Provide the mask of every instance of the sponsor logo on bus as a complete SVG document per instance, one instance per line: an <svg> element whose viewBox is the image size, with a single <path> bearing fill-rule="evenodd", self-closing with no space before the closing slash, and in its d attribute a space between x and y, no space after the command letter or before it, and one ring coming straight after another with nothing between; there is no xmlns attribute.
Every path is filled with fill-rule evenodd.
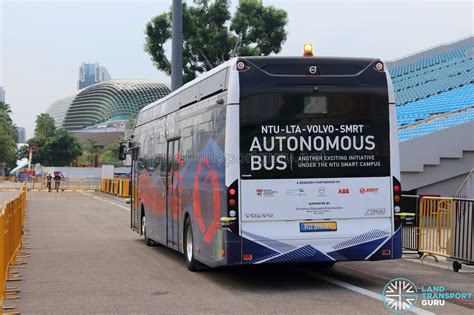
<svg viewBox="0 0 474 315"><path fill-rule="evenodd" d="M271 189L256 189L256 192L257 196L264 197L274 197L275 193L277 193L278 192Z"/></svg>
<svg viewBox="0 0 474 315"><path fill-rule="evenodd" d="M386 209L384 208L369 208L371 209L366 209L365 216L372 216L381 215L385 215Z"/></svg>
<svg viewBox="0 0 474 315"><path fill-rule="evenodd" d="M319 187L318 192L318 197L326 197L326 187L322 186L323 187Z"/></svg>
<svg viewBox="0 0 474 315"><path fill-rule="evenodd" d="M349 194L350 192L351 191L347 188L341 188L338 190L338 194Z"/></svg>
<svg viewBox="0 0 474 315"><path fill-rule="evenodd" d="M364 188L360 188L359 192L361 193L359 194L374 193L378 193L379 188L375 188L369 187L371 188L366 188L362 187Z"/></svg>
<svg viewBox="0 0 474 315"><path fill-rule="evenodd" d="M304 190L303 188L299 188L297 189L287 189L286 191L286 195L289 196L304 196L306 195Z"/></svg>

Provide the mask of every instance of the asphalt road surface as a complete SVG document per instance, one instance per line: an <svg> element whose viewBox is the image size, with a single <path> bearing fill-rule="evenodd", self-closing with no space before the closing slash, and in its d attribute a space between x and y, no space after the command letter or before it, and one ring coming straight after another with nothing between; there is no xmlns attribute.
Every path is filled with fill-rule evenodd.
<svg viewBox="0 0 474 315"><path fill-rule="evenodd" d="M86 313L155 314L225 314L393 314L385 308L379 296L387 282L393 278L402 277L412 280L419 287L431 285L444 285L449 292L465 291L474 292L474 273L465 269L459 273L429 265L424 265L408 260L338 263L332 269L320 270L314 266L280 265L231 268L202 271L194 273L187 271L183 255L163 247L146 247L143 240L129 229L129 212L124 202L113 199L102 199L78 198L67 200L28 200L29 240L31 257L27 259L28 265L20 270L25 280L17 284L21 291L21 299L6 303L16 305L16 310L26 314L82 314ZM425 307L418 304L414 312L420 314L474 314L474 304L472 300L450 302L441 307Z"/></svg>
<svg viewBox="0 0 474 315"><path fill-rule="evenodd" d="M5 202L6 202L16 197L19 193L18 191L0 191L0 206Z"/></svg>

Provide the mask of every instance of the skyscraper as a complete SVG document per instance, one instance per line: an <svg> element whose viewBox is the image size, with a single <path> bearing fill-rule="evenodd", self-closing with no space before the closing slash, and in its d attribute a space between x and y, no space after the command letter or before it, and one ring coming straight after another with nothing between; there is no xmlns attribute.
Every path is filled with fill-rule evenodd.
<svg viewBox="0 0 474 315"><path fill-rule="evenodd" d="M89 86L103 81L110 80L111 77L106 68L99 66L99 63L86 63L82 62L79 70L79 74L78 89L82 89Z"/></svg>
<svg viewBox="0 0 474 315"><path fill-rule="evenodd" d="M0 87L0 102L5 102L5 89L4 91L3 87Z"/></svg>
<svg viewBox="0 0 474 315"><path fill-rule="evenodd" d="M17 127L18 135L18 143L26 143L26 132L24 127Z"/></svg>

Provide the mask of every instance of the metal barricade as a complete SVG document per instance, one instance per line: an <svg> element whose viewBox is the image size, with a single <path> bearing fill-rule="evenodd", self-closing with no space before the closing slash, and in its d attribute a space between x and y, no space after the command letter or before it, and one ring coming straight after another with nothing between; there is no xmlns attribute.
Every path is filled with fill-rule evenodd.
<svg viewBox="0 0 474 315"><path fill-rule="evenodd" d="M473 215L473 208L474 200L470 199L435 197L421 197L419 216L419 250L423 255L422 260L427 256L431 256L438 260L436 256L443 256L453 261L453 270L457 271L462 268L462 264L474 264L474 239L473 228L474 224Z"/></svg>
<svg viewBox="0 0 474 315"><path fill-rule="evenodd" d="M417 195L402 195L402 207L403 213L399 215L401 216L402 228L402 248L413 251L418 251L418 242L419 210L419 203L420 197Z"/></svg>
<svg viewBox="0 0 474 315"><path fill-rule="evenodd" d="M454 203L452 198L430 197L422 197L420 204L420 210L419 227L420 231L419 238L419 251L424 254L422 260L427 256L432 256L436 258L437 255L448 257L453 254L454 242Z"/></svg>
<svg viewBox="0 0 474 315"><path fill-rule="evenodd" d="M3 204L0 213L0 296L0 305L3 311L5 309L4 300L10 292L6 292L6 282L10 280L17 280L21 279L19 275L12 275L10 272L10 268L18 263L17 259L22 243L25 216L26 198L26 184L22 185L19 195L15 198Z"/></svg>
<svg viewBox="0 0 474 315"><path fill-rule="evenodd" d="M455 213L454 241L452 257L449 258L453 261L453 270L457 271L461 269L462 263L467 264L474 264L474 212L474 199L453 198Z"/></svg>

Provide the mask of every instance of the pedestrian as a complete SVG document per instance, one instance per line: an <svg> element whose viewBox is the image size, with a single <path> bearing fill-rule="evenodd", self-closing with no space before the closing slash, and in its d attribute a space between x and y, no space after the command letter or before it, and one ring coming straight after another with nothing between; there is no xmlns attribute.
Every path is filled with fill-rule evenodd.
<svg viewBox="0 0 474 315"><path fill-rule="evenodd" d="M55 189L57 193L59 191L60 183L61 179L62 179L60 175L59 174L58 172L56 175L56 172L54 177L55 185Z"/></svg>
<svg viewBox="0 0 474 315"><path fill-rule="evenodd" d="M47 183L47 187L49 192L51 192L52 188L52 179L53 179L51 175L52 174L48 174L47 178L46 176Z"/></svg>

